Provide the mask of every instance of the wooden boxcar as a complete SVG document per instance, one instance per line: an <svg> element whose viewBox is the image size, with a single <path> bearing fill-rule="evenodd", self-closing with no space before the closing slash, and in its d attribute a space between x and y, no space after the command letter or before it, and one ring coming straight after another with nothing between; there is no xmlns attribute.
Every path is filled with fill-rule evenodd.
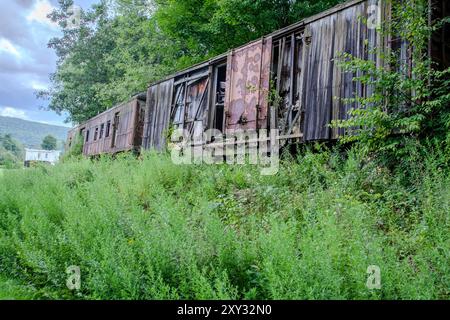
<svg viewBox="0 0 450 320"><path fill-rule="evenodd" d="M191 138L202 135L206 129L217 129L224 133L230 132L240 129L263 129L267 128L268 93L270 81L271 45L270 39L262 39L233 50L229 53L221 55L207 62L191 67L152 85L148 88L143 143L143 148L160 150L164 148L167 142L167 136L174 129L185 129Z"/></svg>
<svg viewBox="0 0 450 320"><path fill-rule="evenodd" d="M330 121L347 118L347 110L358 106L343 103L342 99L371 94L371 88L359 85L352 80L356 74L342 72L336 61L338 55L345 52L361 58L373 60L379 65L383 62L370 50L376 47L389 47L392 41L381 34L375 26L369 26L364 22L374 18L379 20L388 18L389 7L382 0L353 0L316 15L203 63L180 72L152 85L148 88L143 148L163 149L167 141L167 137L173 129L184 128L190 137L200 136L206 129L218 129L224 134L238 130L279 129L279 137L299 139L304 142L337 139L343 132L329 127ZM270 108L269 93L277 92L281 104L275 108Z"/></svg>
<svg viewBox="0 0 450 320"><path fill-rule="evenodd" d="M116 106L94 117L70 131L68 135L68 142L69 148L75 140L76 134L81 134L84 142L83 147L83 154L87 156L93 156L103 154L113 154L126 151L139 151L142 143L145 109L145 102L146 96L145 93L133 97L130 101Z"/></svg>

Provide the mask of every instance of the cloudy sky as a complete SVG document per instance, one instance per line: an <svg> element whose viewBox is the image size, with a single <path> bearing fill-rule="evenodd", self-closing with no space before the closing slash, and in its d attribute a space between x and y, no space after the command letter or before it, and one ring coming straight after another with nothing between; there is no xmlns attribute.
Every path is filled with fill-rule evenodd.
<svg viewBox="0 0 450 320"><path fill-rule="evenodd" d="M48 106L46 101L36 99L34 91L47 88L49 84L49 74L55 71L56 65L56 56L52 50L47 48L47 44L50 38L59 35L59 28L46 17L57 4L57 0L0 0L0 116L10 116L40 122L68 126L72 124L64 124L65 116L60 116L51 111L46 111L39 108ZM86 9L97 0L74 0L76 4Z"/></svg>

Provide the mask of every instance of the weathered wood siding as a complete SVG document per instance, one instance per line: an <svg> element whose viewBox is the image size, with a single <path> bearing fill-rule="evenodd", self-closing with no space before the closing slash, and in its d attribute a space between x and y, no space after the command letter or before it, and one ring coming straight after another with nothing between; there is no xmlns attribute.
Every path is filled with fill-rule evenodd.
<svg viewBox="0 0 450 320"><path fill-rule="evenodd" d="M66 151L70 150L70 149L76 141L77 136L80 132L80 126L77 126L68 131L65 145L65 149Z"/></svg>
<svg viewBox="0 0 450 320"><path fill-rule="evenodd" d="M366 22L370 5L379 5L379 0L370 0L355 5L305 25L305 36L310 38L309 44L304 47L306 51L304 76L305 92L302 104L305 110L304 131L304 141L336 139L341 132L337 130L332 130L329 126L332 120L345 119L350 108L357 108L357 105L345 103L341 99L367 96L371 95L371 88L365 87L353 81L356 74L344 73L338 65L337 57L342 53L347 53L360 58L376 60L376 56L372 54L369 57L369 50L375 48L378 44L382 44L380 35L377 34L376 28L369 28Z"/></svg>
<svg viewBox="0 0 450 320"><path fill-rule="evenodd" d="M170 120L174 129L184 129L186 134L190 137L202 137L204 131L207 127L209 104L209 93L211 78L211 74L208 67L197 68L180 76L175 79L173 94L173 104L171 110L171 116Z"/></svg>
<svg viewBox="0 0 450 320"><path fill-rule="evenodd" d="M170 112L171 108L174 79L168 80L149 87L147 94L147 98L144 129L142 145L144 149L153 149L160 150L164 149L166 142L166 137L169 126Z"/></svg>

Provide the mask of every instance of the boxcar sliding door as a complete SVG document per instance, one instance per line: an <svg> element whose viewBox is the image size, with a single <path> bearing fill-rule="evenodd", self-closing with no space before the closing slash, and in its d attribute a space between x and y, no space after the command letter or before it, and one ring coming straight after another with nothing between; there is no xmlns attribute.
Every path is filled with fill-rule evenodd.
<svg viewBox="0 0 450 320"><path fill-rule="evenodd" d="M272 38L268 37L252 43L246 46L234 50L228 55L225 97L225 126L227 131L255 129L262 129L267 128L268 96L270 88L270 73Z"/></svg>
<svg viewBox="0 0 450 320"><path fill-rule="evenodd" d="M143 143L142 144L144 149L152 149L161 150L165 148L166 144L166 137L168 132L171 106L171 101L173 89L173 78L164 82L159 83L150 87L147 92L147 98L145 116Z"/></svg>
<svg viewBox="0 0 450 320"><path fill-rule="evenodd" d="M304 47L310 39L305 36L304 30L300 29L288 33L273 41L272 72L274 85L278 94L276 109L276 126L279 130L281 136L301 138L303 130L301 126L304 118L304 110L301 102L304 92L303 72L304 68L304 58L305 52Z"/></svg>
<svg viewBox="0 0 450 320"><path fill-rule="evenodd" d="M209 96L209 91L210 73L209 68L204 68L186 74L176 79L174 86L173 97L173 104L171 114L171 122L175 130L176 129L184 129L189 138L201 139L204 131L207 127L207 123Z"/></svg>

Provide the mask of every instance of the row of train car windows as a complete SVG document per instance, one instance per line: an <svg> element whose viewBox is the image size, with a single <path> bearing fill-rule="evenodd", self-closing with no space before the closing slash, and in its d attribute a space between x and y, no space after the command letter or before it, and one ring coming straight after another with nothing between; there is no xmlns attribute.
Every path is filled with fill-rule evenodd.
<svg viewBox="0 0 450 320"><path fill-rule="evenodd" d="M94 133L94 137L93 141L96 141L102 139L103 137L107 138L110 136L111 122L112 121L107 121L106 124L106 133L105 130L105 123L102 123L99 128L99 126L96 126L95 129ZM86 133L86 142L89 142L90 134L90 130L87 130Z"/></svg>

